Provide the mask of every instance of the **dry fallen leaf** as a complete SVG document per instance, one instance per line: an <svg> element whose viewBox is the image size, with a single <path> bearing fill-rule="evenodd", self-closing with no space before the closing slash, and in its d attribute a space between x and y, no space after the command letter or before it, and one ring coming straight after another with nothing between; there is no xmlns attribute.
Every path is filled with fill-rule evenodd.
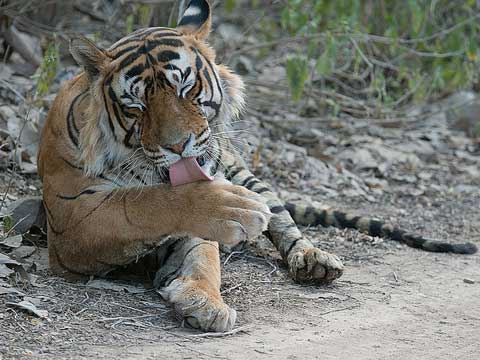
<svg viewBox="0 0 480 360"><path fill-rule="evenodd" d="M39 317L40 318L48 320L46 321L51 321L48 317L48 311L46 310L42 310L38 309L35 305L28 301L22 301L18 303L8 302L5 305L21 309L29 312Z"/></svg>
<svg viewBox="0 0 480 360"><path fill-rule="evenodd" d="M0 280L0 295L13 294L15 294L21 296L25 296L25 294L13 287L11 285L4 281Z"/></svg>
<svg viewBox="0 0 480 360"><path fill-rule="evenodd" d="M0 278L6 278L10 276L14 271L15 270L12 270L5 265L4 264L0 264Z"/></svg>
<svg viewBox="0 0 480 360"><path fill-rule="evenodd" d="M0 241L0 245L1 245L12 248L17 248L21 245L22 241L22 235L15 235L6 238Z"/></svg>
<svg viewBox="0 0 480 360"><path fill-rule="evenodd" d="M11 252L11 254L14 258L19 260L27 257L31 255L35 252L36 248L37 247L31 246L21 246Z"/></svg>
<svg viewBox="0 0 480 360"><path fill-rule="evenodd" d="M8 256L4 254L0 253L0 264L11 265L19 265L21 264L12 259Z"/></svg>

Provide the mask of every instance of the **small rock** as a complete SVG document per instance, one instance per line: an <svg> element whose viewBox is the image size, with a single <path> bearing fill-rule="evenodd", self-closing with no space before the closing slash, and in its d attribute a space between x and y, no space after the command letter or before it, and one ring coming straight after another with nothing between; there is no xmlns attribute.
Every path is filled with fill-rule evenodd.
<svg viewBox="0 0 480 360"><path fill-rule="evenodd" d="M475 280L467 278L464 278L463 281L464 283L471 284L475 284Z"/></svg>
<svg viewBox="0 0 480 360"><path fill-rule="evenodd" d="M376 168L378 165L378 161L374 159L372 155L368 150L360 148L361 149L347 149L340 153L338 157L343 160L351 161L355 166L356 168L361 169L367 169Z"/></svg>
<svg viewBox="0 0 480 360"><path fill-rule="evenodd" d="M17 235L8 237L7 238L0 241L0 245L2 245L11 248L17 248L21 245L22 241L22 235Z"/></svg>
<svg viewBox="0 0 480 360"><path fill-rule="evenodd" d="M29 198L24 198L13 203L8 208L14 223L16 225L15 230L21 234L28 232L33 227L37 227L41 229L46 229L46 216L45 211L41 197L33 197Z"/></svg>
<svg viewBox="0 0 480 360"><path fill-rule="evenodd" d="M12 257L19 261L22 259L27 257L31 255L35 252L36 248L33 246L21 246L11 252Z"/></svg>
<svg viewBox="0 0 480 360"><path fill-rule="evenodd" d="M480 121L478 115L480 112L480 100L477 99L470 103L466 103L464 106L458 107L451 111L447 112L447 118L451 129L463 131L467 136L471 138L475 138L480 136Z"/></svg>

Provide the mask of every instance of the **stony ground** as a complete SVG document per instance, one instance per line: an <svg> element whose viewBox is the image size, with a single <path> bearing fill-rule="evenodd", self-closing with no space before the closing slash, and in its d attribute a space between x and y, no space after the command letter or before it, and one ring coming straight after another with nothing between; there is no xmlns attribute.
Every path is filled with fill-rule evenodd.
<svg viewBox="0 0 480 360"><path fill-rule="evenodd" d="M42 233L12 239L4 224L0 258L0 358L94 359L189 359L252 359L261 358L284 359L412 359L477 359L480 352L480 254L470 256L426 253L386 240L370 237L351 230L312 228L302 230L320 247L337 253L346 265L345 275L331 286L301 286L291 281L276 251L263 238L251 243L242 251L223 255L223 292L226 302L238 310L238 324L233 332L226 334L204 334L183 328L166 303L140 279L126 281L93 279L70 282L49 274L46 259L46 241ZM232 135L257 175L269 181L283 199L325 205L381 218L429 237L458 242L470 241L480 245L480 146L455 125L458 114L475 95L460 93L437 104L413 109L408 116L390 120L358 120L344 116L339 119L324 118L314 112L303 118L274 98L272 87L262 79L274 69L262 68L247 80L252 107ZM34 159L26 150L18 161L21 171L14 171L0 164L0 212L8 215L7 207L16 199L41 193L41 184L35 173ZM0 106L1 160L13 156L6 137L22 133L28 146L35 143L36 131L19 125L27 112L40 125L51 98L28 110L20 102L8 101ZM10 74L10 84L21 84L21 77ZM2 99L12 92L4 88Z"/></svg>

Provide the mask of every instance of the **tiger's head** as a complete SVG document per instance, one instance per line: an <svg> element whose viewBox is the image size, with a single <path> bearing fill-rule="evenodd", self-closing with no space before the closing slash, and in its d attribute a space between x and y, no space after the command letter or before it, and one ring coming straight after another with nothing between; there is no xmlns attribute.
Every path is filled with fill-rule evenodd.
<svg viewBox="0 0 480 360"><path fill-rule="evenodd" d="M94 176L122 163L134 154L141 156L159 174L183 157L196 157L199 165L210 172L221 147L221 135L225 123L239 114L244 104L243 85L242 80L225 66L215 62L215 54L206 41L211 28L211 9L207 0L191 0L177 28L150 28L138 30L115 43L107 50L100 48L86 38L76 37L71 40L70 47L73 57L84 69L89 81L91 102L86 112L87 121L80 134L81 156L87 175Z"/></svg>

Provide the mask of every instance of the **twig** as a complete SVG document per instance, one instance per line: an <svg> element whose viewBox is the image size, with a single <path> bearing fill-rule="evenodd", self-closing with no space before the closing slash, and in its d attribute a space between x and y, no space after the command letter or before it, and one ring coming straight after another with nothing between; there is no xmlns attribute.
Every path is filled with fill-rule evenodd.
<svg viewBox="0 0 480 360"><path fill-rule="evenodd" d="M228 263L232 256L236 255L237 254L242 254L245 252L243 251L234 251L230 253L224 262L223 265L224 266Z"/></svg>
<svg viewBox="0 0 480 360"><path fill-rule="evenodd" d="M112 303L112 305L120 306L121 307L131 310L146 314L147 314L147 312L143 310L134 308L129 306L117 303Z"/></svg>
<svg viewBox="0 0 480 360"><path fill-rule="evenodd" d="M7 43L11 46L11 48L20 54L22 58L28 62L36 67L40 66L41 62L41 58L36 54L32 50L23 40L20 35L18 30L12 25L6 29L2 34Z"/></svg>
<svg viewBox="0 0 480 360"><path fill-rule="evenodd" d="M96 320L98 322L116 321L119 320L131 320L143 318L153 317L160 316L157 314L145 314L147 315L142 315L130 317L122 317L104 318Z"/></svg>
<svg viewBox="0 0 480 360"><path fill-rule="evenodd" d="M32 108L32 104L29 104L29 108L28 108L26 113L25 120L23 123L18 136L15 140L15 148L13 152L14 158L18 157L17 156L18 149L18 145L30 115L30 112ZM15 172L14 173L15 168L15 164L14 166L11 173L7 187L0 203L0 211L1 211L6 202L6 198L9 191L13 183Z"/></svg>
<svg viewBox="0 0 480 360"><path fill-rule="evenodd" d="M356 40L352 37L350 37L350 41L351 41L355 48L369 68L372 68L373 66L373 65L360 48Z"/></svg>
<svg viewBox="0 0 480 360"><path fill-rule="evenodd" d="M4 234L4 238L7 238L10 234L11 233L14 231L17 226L29 216L32 214L28 214L26 215L22 218L15 224L10 228L8 232Z"/></svg>
<svg viewBox="0 0 480 360"><path fill-rule="evenodd" d="M235 289L236 289L242 286L242 284L240 283L238 284L237 284L229 288L222 291L221 292L222 295L227 294L234 290Z"/></svg>

